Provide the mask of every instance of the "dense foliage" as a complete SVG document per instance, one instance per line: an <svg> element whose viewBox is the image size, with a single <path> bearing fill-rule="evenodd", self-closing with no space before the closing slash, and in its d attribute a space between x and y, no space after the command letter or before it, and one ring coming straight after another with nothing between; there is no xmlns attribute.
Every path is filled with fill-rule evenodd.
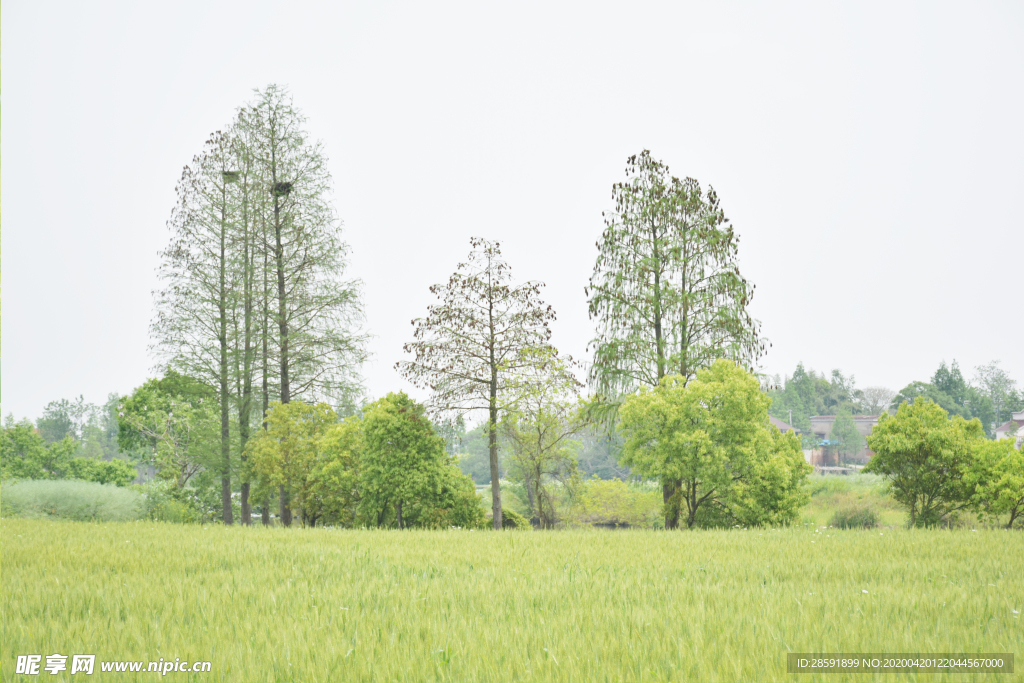
<svg viewBox="0 0 1024 683"><path fill-rule="evenodd" d="M907 507L910 525L932 526L938 524L948 514L967 507L972 495L970 479L967 475L972 466L975 454L983 439L983 430L979 420L966 421L959 414L951 417L936 403L926 400L917 400L912 403L902 403L894 416L884 415L867 440L869 447L876 453L864 472L881 474L888 479L895 499Z"/></svg>
<svg viewBox="0 0 1024 683"><path fill-rule="evenodd" d="M645 389L626 399L620 411L620 429L626 437L624 460L635 473L672 484L676 492L666 504L685 512L686 526L729 524L784 524L793 521L800 506L807 502L803 482L811 468L805 463L797 438L791 434L782 434L768 423L769 398L760 390L757 378L734 363L723 359L698 374L694 380L686 384L680 376L668 376L656 389Z"/></svg>

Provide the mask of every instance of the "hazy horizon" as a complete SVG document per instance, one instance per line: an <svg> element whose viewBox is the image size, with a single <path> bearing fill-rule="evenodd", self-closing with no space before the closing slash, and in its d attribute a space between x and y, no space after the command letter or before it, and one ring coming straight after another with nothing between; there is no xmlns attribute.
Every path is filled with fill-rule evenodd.
<svg viewBox="0 0 1024 683"><path fill-rule="evenodd" d="M558 312L553 343L583 361L592 331L583 290L591 273L612 184L622 178L627 157L648 148L676 174L714 187L740 238L740 272L757 286L751 309L772 345L759 367L768 374L791 375L798 362L826 375L837 367L859 385L899 389L955 359L969 381L976 366L995 360L1024 386L1019 302L1024 235L1020 210L1024 171L1024 6L1019 3L689 4L588 5L583 11L560 5L318 3L40 4L19 0L3 5L0 46L7 88L0 138L4 195L2 413L35 419L49 401L79 396L100 405L109 392L127 393L154 374L148 334L159 249L166 245L176 180L211 132L223 128L258 87L288 85L312 135L324 143L335 185L334 203L351 249L349 276L362 279L373 360L363 370L369 395L412 389L392 368L411 336L410 319L426 315L430 284L445 281L469 250L470 235L498 239L517 279L544 280L543 298Z"/></svg>

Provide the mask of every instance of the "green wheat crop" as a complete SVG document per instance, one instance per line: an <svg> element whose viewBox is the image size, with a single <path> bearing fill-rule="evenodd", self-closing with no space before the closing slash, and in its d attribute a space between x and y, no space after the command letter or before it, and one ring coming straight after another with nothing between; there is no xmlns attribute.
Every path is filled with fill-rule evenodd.
<svg viewBox="0 0 1024 683"><path fill-rule="evenodd" d="M86 680L84 676L16 676L13 663L19 654L96 654L96 673L87 680L250 681L727 681L1024 680L1020 660L1014 674L952 675L786 674L786 652L889 653L1024 652L1024 534L990 530L834 530L803 526L785 530L492 532L476 531L403 532L204 527L141 522L95 524L8 518L2 521L2 680ZM212 672L203 674L99 673L100 660L158 660L211 660Z"/></svg>

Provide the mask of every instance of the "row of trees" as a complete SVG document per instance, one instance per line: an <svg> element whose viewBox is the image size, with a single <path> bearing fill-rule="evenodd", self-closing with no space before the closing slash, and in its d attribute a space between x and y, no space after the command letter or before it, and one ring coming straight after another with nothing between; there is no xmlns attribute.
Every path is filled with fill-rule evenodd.
<svg viewBox="0 0 1024 683"><path fill-rule="evenodd" d="M429 408L436 421L451 423L469 412L484 413L494 528L503 527L498 440L507 445L509 469L525 486L536 523L555 523L549 486L574 477L575 437L597 420L614 427L627 398L642 387L658 387L670 375L683 387L719 358L750 367L766 346L747 310L753 290L736 267L738 241L714 193L692 179L678 180L646 151L629 159L626 181L613 185L614 210L605 215L606 226L586 296L598 329L588 373L593 399L581 404L573 359L563 357L549 343L555 312L540 297L542 282L515 283L498 243L473 237L470 256L445 283L431 287L439 302L414 323L414 338L405 348L412 358L395 365L404 378L430 392ZM321 394L339 400L352 395L363 339L353 332L359 311L355 285L340 281L345 250L337 234L338 221L324 199L329 183L319 145L306 144L300 117L279 89L271 87L243 110L227 132L216 134L181 178L178 205L170 223L174 239L164 254L163 280L153 333L165 365L216 389L220 418L220 465L225 523L231 523L231 452L248 458L252 419L258 415L269 434L269 405L276 397L283 406L300 397L312 404ZM210 410L181 401L148 421L138 418L137 405L125 414L126 425L147 438L166 454L189 452L178 442L194 438L170 414ZM660 473L668 529L677 527L686 478L670 469ZM277 480L282 522L289 524L291 485ZM243 473L241 518L248 520L248 483ZM182 483L190 472L174 464Z"/></svg>
<svg viewBox="0 0 1024 683"><path fill-rule="evenodd" d="M113 458L106 460L93 454L83 454L81 443L69 434L58 440L48 442L37 428L27 420L16 421L9 415L0 429L0 479L73 479L126 486L136 478L136 468L126 460Z"/></svg>
<svg viewBox="0 0 1024 683"><path fill-rule="evenodd" d="M833 370L829 378L799 364L791 376L768 378L769 388L768 395L772 398L771 415L785 421L804 432L804 445L809 448L818 445L810 431L810 417L816 415L836 415L831 432L828 436L840 453L851 454L859 451L865 443L851 419L855 415L878 415L894 411L902 404L920 397L933 401L949 413L969 419L978 418L990 439L996 426L1010 418L1013 411L1024 409L1024 391L1016 391L1016 383L999 365L998 361L976 367L973 382L966 381L955 359L950 366L943 361L928 382L914 381L899 391L877 386L861 389L857 387L853 375L846 376L839 370Z"/></svg>

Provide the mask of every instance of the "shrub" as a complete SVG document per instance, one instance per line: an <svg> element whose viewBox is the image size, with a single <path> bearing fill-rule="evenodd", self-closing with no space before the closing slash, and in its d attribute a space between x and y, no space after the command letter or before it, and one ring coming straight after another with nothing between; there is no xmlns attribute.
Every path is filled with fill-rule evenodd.
<svg viewBox="0 0 1024 683"><path fill-rule="evenodd" d="M660 490L629 484L618 479L604 480L595 477L585 483L583 492L573 513L573 521L578 524L586 524L598 526L652 528L661 522L663 501Z"/></svg>
<svg viewBox="0 0 1024 683"><path fill-rule="evenodd" d="M31 517L54 517L79 521L129 521L138 519L142 516L144 497L136 491L111 485L71 480L27 480L4 485L2 499L4 515Z"/></svg>
<svg viewBox="0 0 1024 683"><path fill-rule="evenodd" d="M194 490L189 488L183 489L179 488L169 481L155 480L139 488L145 496L140 509L141 517L151 520L178 523L202 523L210 520L209 515L205 514L204 507Z"/></svg>
<svg viewBox="0 0 1024 683"><path fill-rule="evenodd" d="M502 528L508 530L530 530L532 527L528 519L522 515L507 507L503 507L502 512ZM479 528L485 530L493 529L493 517L489 515L479 523Z"/></svg>
<svg viewBox="0 0 1024 683"><path fill-rule="evenodd" d="M833 515L830 521L830 526L843 529L856 528L874 528L878 526L878 516L874 511L866 507L838 509Z"/></svg>

